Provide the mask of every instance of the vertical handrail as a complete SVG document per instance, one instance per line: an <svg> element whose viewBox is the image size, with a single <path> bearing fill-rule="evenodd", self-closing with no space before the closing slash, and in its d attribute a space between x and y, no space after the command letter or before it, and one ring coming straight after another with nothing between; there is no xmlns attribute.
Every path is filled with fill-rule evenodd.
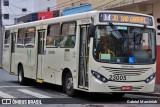
<svg viewBox="0 0 160 107"><path fill-rule="evenodd" d="M84 35L83 36L83 45L84 49L83 47L84 58L83 56L84 60L83 59L84 63L84 67L83 78L83 87L85 87L86 71L87 69L86 66L86 35ZM86 34L86 26L85 28L85 34Z"/></svg>

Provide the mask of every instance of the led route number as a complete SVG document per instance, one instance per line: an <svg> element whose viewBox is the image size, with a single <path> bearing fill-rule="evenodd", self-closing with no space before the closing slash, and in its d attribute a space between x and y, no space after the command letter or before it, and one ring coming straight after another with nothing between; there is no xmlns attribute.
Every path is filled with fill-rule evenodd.
<svg viewBox="0 0 160 107"><path fill-rule="evenodd" d="M134 23L139 24L152 25L152 21L151 17L142 16L138 15L126 14L119 14L121 13L117 14L113 14L105 13L100 13L100 17L99 18L100 22L109 22L107 21L111 22L115 22L126 23Z"/></svg>

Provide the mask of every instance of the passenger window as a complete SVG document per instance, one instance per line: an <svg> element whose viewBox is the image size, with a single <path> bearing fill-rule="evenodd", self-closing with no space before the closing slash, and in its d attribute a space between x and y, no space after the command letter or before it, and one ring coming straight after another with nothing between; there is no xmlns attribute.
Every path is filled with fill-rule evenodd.
<svg viewBox="0 0 160 107"><path fill-rule="evenodd" d="M35 42L35 30L36 32L35 28L36 29L35 27L31 27L27 29L25 40L25 47L28 48L34 48Z"/></svg>
<svg viewBox="0 0 160 107"><path fill-rule="evenodd" d="M10 43L10 31L8 29L5 33L4 46L6 48L8 48Z"/></svg>
<svg viewBox="0 0 160 107"><path fill-rule="evenodd" d="M26 28L21 28L23 29L19 29L18 33L17 42L17 48L24 48L24 42L26 34Z"/></svg>
<svg viewBox="0 0 160 107"><path fill-rule="evenodd" d="M46 40L46 46L49 47L58 47L59 46L60 34L60 24L56 24L54 25L49 25L48 28L48 34Z"/></svg>
<svg viewBox="0 0 160 107"><path fill-rule="evenodd" d="M76 23L74 22L70 22L68 23L64 23L62 26L62 36L60 40L60 47L73 48L74 48L76 39Z"/></svg>

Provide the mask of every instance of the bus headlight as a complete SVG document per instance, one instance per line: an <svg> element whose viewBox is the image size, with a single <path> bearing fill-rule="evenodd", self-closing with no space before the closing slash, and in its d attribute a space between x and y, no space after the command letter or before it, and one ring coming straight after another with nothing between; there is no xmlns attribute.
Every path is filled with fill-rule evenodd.
<svg viewBox="0 0 160 107"><path fill-rule="evenodd" d="M99 73L95 71L91 70L91 72L95 78L96 78L101 81L105 83L108 82L108 79Z"/></svg>
<svg viewBox="0 0 160 107"><path fill-rule="evenodd" d="M148 77L145 81L147 83L148 83L154 79L155 75L155 73L154 73Z"/></svg>

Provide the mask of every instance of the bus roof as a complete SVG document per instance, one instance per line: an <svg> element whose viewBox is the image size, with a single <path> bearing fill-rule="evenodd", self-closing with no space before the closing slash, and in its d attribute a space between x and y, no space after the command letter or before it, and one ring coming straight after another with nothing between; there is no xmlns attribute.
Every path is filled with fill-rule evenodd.
<svg viewBox="0 0 160 107"><path fill-rule="evenodd" d="M72 21L80 19L88 18L92 17L93 19L95 15L96 17L97 13L102 13L100 12L105 13L103 12L108 13L119 13L132 14L146 16L154 18L152 17L154 16L144 14L131 12L119 11L112 11L108 10L110 11L91 11L80 13L75 14L71 15L64 16L53 18L42 20L31 22L18 24L10 26L6 26L5 29L7 30L11 29L20 28L34 26L46 25L47 24L55 23Z"/></svg>

